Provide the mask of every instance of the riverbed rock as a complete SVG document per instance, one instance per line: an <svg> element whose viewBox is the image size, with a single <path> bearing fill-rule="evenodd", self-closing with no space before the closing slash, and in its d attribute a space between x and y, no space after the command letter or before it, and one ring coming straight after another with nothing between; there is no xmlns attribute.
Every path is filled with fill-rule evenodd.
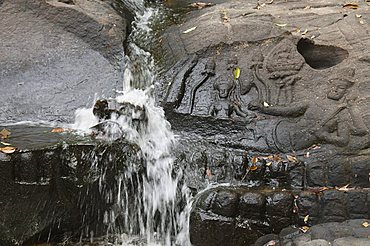
<svg viewBox="0 0 370 246"><path fill-rule="evenodd" d="M17 147L16 152L9 154L0 153L0 184L2 188L0 192L0 245L4 246L13 245L20 245L26 241L28 246L38 242L61 242L68 238L78 241L82 237L86 237L104 235L111 230L113 223L115 229L124 231L124 221L120 216L123 208L116 204L122 204L123 200L117 201L118 197L112 197L112 194L118 194L119 187L124 188L128 196L137 191L139 182L135 177L144 171L143 157L138 146L121 140L111 143L84 138L67 132L61 133L53 133L51 128L43 127L19 126L11 126L12 137L6 141ZM136 203L132 198L125 212L129 209L136 209ZM131 172L126 172L128 165L133 172L131 177Z"/></svg>
<svg viewBox="0 0 370 246"><path fill-rule="evenodd" d="M308 238L302 236L300 228L311 226L309 239L324 239L331 242L337 238L351 236L362 237L370 230L360 224L370 219L370 211L368 205L370 194L368 190L358 189L343 191L336 189L317 191L293 191L268 189L255 187L251 188L240 186L221 186L201 192L195 199L190 218L190 232L192 244L196 246L208 245L209 241L213 245L226 245L230 243L234 245L251 245L258 239L259 235L278 234L281 242L294 240L299 234L301 243ZM258 241L267 243L265 238ZM354 197L361 198L354 201ZM338 223L347 220L349 222Z"/></svg>
<svg viewBox="0 0 370 246"><path fill-rule="evenodd" d="M1 35L0 40L0 85L3 92L3 100L0 112L0 122L25 121L53 121L72 122L75 110L80 107L91 106L94 102L94 93L98 96L108 96L113 95L113 89L119 89L122 81L122 74L124 43L128 24L124 16L119 15L107 2L99 0L88 1L84 0L63 1L55 0L4 0L0 8L0 17L2 21L0 28Z"/></svg>
<svg viewBox="0 0 370 246"><path fill-rule="evenodd" d="M266 235L260 238L255 242L254 246L267 246L271 238L275 243L275 245L288 246L296 246L334 245L338 246L343 245L357 245L355 246L369 245L370 242L368 236L370 229L362 225L369 220L365 219L357 219L355 220L348 220L341 223L325 223L314 226L303 232L302 229L296 228L298 233L289 238L284 238L284 235L273 235L275 234Z"/></svg>
<svg viewBox="0 0 370 246"><path fill-rule="evenodd" d="M194 146L201 140L207 145L209 152L217 152L222 149L234 155L246 151L251 156L268 156L272 154L287 154L299 159L298 163L304 163L305 168L299 167L292 175L306 177L294 181L296 186L325 186L342 186L349 184L369 188L367 154L369 139L367 99L369 52L367 42L369 5L362 1L357 9L350 9L344 2L332 1L327 2L259 1L229 1L215 6L189 13L182 25L173 26L164 32L161 40L165 59L162 83L159 87L160 100L174 129ZM222 164L216 174L228 167Z"/></svg>
<svg viewBox="0 0 370 246"><path fill-rule="evenodd" d="M268 203L258 205L262 210L262 218L270 217L270 228L260 233L269 233L273 230L279 231L287 224L300 225L308 213L312 218L311 224L343 221L347 219L368 218L368 210L364 213L365 202L370 184L368 109L369 74L369 4L361 1L353 9L344 1L238 1L234 0L189 13L182 24L169 27L162 35L161 41L164 57L161 61L164 68L162 83L158 85L159 99L175 132L181 136L181 150L183 154L179 162L191 178L186 181L196 190L202 190L208 182L263 187L286 189L295 199L285 201L279 192L268 195ZM261 215L240 213L218 213L195 202L191 224L191 238L194 245L204 245L206 235L213 235L215 244L226 245L231 243L222 240L235 237L237 224L236 218L252 219ZM219 226L225 225L225 235L214 235L212 229L204 229L216 223L220 215ZM239 236L245 238L250 232L245 231ZM298 188L302 194L294 193Z"/></svg>

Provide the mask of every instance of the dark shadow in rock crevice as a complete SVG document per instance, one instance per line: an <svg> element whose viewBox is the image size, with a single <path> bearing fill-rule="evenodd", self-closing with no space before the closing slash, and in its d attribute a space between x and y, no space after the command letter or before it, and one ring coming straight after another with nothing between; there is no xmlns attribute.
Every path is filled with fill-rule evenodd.
<svg viewBox="0 0 370 246"><path fill-rule="evenodd" d="M299 53L303 56L307 64L312 68L320 70L329 68L339 64L349 57L349 52L346 50L335 46L317 45L312 41L308 39L300 39L297 45L297 49Z"/></svg>
<svg viewBox="0 0 370 246"><path fill-rule="evenodd" d="M60 2L70 5L75 5L74 1L72 0L58 0L58 2Z"/></svg>

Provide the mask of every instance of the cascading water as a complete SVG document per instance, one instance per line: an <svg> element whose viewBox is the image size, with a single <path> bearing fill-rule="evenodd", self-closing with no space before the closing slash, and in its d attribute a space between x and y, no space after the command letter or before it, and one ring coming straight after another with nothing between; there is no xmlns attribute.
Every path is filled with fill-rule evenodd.
<svg viewBox="0 0 370 246"><path fill-rule="evenodd" d="M189 234L189 214L191 206L191 197L189 189L184 185L178 188L182 173L174 173L173 161L171 150L175 143L175 138L161 108L156 106L152 93L152 89L155 79L153 59L149 53L139 48L135 43L135 38L149 36L150 28L148 23L157 10L150 8L144 8L144 1L132 0L124 3L135 10L137 14L129 45L130 54L126 56L123 87L118 96L110 102L119 105L129 104L145 111L145 119L143 124L139 126L134 122L137 113L134 109L129 115L112 114L111 120L104 127L105 137L109 136L115 138L124 136L130 142L137 144L140 148L145 159L145 170L144 174L138 174L136 166L128 167L117 176L117 189L114 193L108 192L107 199L111 200L114 195L115 206L104 212L104 223L108 225L108 233L115 233L115 245L181 245L186 246L190 245ZM76 112L76 121L73 128L85 131L91 131L91 127L99 123L98 119L94 115L91 109L81 109ZM118 232L115 228L115 218L121 214L124 218L123 234L117 236ZM178 199L183 200L186 205L180 212ZM133 236L138 235L141 241L134 243ZM104 180L104 174L99 179Z"/></svg>

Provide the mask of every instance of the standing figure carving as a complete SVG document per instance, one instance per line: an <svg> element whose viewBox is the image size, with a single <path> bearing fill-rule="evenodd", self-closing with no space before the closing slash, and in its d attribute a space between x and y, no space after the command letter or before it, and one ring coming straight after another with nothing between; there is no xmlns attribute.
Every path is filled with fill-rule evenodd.
<svg viewBox="0 0 370 246"><path fill-rule="evenodd" d="M237 80L234 75L235 70L237 67L237 62L236 58L228 60L227 67L226 71L220 76L215 81L213 86L216 92L215 100L212 104L209 110L209 114L216 117L223 118L230 118L234 113L239 116L243 117L247 117L247 113L242 110L241 105L242 103L240 97L240 86Z"/></svg>

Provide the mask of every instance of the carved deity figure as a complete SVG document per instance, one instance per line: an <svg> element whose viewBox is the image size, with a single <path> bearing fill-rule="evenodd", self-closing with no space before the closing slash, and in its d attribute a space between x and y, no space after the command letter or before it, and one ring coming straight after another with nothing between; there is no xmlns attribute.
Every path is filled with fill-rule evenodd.
<svg viewBox="0 0 370 246"><path fill-rule="evenodd" d="M328 84L329 88L326 95L328 100L336 102L334 106L321 120L317 121L320 116L318 107L320 106L308 101L298 102L288 109L282 106L270 107L259 105L256 109L266 114L284 117L294 117L303 116L298 120L291 120L285 119L281 120L277 120L273 129L271 137L266 136L268 142L276 147L279 151L286 152L305 149L317 143L331 144L338 147L346 147L350 141L351 136L363 136L368 134L368 130L365 124L360 111L355 104L356 98L350 96L350 90L354 83L352 79L354 75L354 69L344 69L335 76L331 77Z"/></svg>
<svg viewBox="0 0 370 246"><path fill-rule="evenodd" d="M214 83L214 88L217 93L215 101L212 104L209 110L209 115L216 116L220 118L230 118L234 113L239 116L243 117L247 117L247 113L242 110L241 107L240 90L240 86L237 81L234 77L234 71L237 65L237 61L236 58L228 61L227 67L227 71L216 79Z"/></svg>
<svg viewBox="0 0 370 246"><path fill-rule="evenodd" d="M294 94L293 96L295 83L302 78L298 74L304 64L304 60L297 51L294 44L286 38L273 48L266 58L262 54L260 50L257 50L254 55L252 60L252 64L250 67L254 72L256 78L254 84L258 92L258 101L250 103L253 105L264 103L266 103L271 106L288 106L293 103Z"/></svg>
<svg viewBox="0 0 370 246"><path fill-rule="evenodd" d="M346 77L338 76L331 78L329 81L331 87L327 94L328 99L339 102L334 111L325 118L318 126L313 133L321 142L333 144L337 146L346 146L350 139L350 135L362 136L367 134L367 128L359 111L355 104L356 98L350 98L347 96L349 88L353 86L354 82L347 77L349 76L354 76L354 69L347 69L343 71L348 74Z"/></svg>

